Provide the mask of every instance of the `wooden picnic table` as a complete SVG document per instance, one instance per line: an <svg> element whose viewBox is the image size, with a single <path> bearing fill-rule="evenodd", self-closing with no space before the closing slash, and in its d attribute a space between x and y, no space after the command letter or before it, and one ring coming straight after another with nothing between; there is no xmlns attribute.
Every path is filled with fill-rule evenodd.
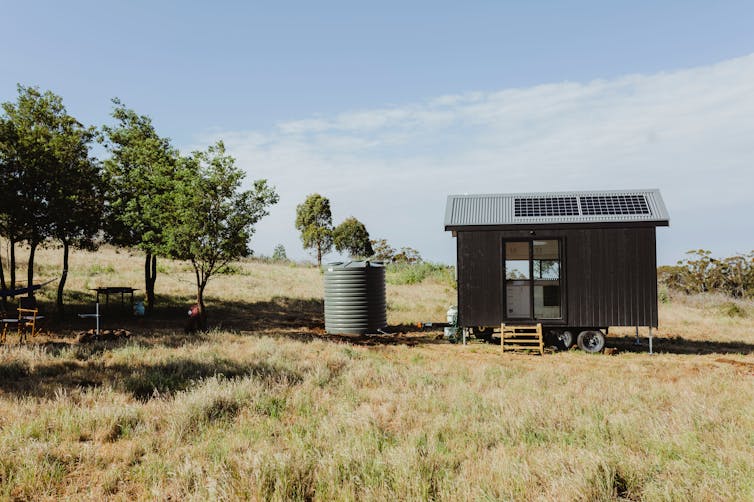
<svg viewBox="0 0 754 502"><path fill-rule="evenodd" d="M124 303L125 294L130 294L130 302L133 307L134 300L134 291L139 290L131 287L115 286L109 286L107 287L103 287L93 288L89 290L96 291L96 303L100 304L100 295L105 295L105 305L109 305L109 296L112 294L121 294L121 304Z"/></svg>

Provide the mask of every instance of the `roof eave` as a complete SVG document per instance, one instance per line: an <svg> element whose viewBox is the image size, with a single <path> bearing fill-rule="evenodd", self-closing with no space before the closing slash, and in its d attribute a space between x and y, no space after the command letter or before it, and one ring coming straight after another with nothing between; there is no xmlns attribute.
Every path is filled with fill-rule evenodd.
<svg viewBox="0 0 754 502"><path fill-rule="evenodd" d="M669 220L657 220L655 221L641 221L595 222L580 222L558 223L526 223L506 224L466 225L445 225L445 231L479 231L502 230L543 229L551 229L555 230L559 229L576 228L592 229L607 228L636 228L659 227L669 227Z"/></svg>

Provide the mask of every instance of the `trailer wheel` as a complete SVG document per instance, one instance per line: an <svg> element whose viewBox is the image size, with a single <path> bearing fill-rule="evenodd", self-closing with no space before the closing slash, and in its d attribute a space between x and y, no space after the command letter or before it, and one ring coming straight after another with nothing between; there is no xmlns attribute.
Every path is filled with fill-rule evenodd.
<svg viewBox="0 0 754 502"><path fill-rule="evenodd" d="M557 346L559 350L569 350L573 346L574 342L574 333L569 330L563 330L558 332L556 336L557 340Z"/></svg>
<svg viewBox="0 0 754 502"><path fill-rule="evenodd" d="M586 330L579 333L577 340L578 347L582 350L589 353L599 353L605 348L605 337L601 330Z"/></svg>
<svg viewBox="0 0 754 502"><path fill-rule="evenodd" d="M484 340L491 343L493 335L495 329L481 326L472 328L472 333L476 338Z"/></svg>

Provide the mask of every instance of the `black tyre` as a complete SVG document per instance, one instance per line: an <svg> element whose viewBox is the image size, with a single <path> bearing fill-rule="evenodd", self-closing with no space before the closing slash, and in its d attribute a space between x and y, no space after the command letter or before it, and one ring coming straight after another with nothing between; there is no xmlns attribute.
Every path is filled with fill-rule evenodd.
<svg viewBox="0 0 754 502"><path fill-rule="evenodd" d="M582 350L589 353L599 353L605 348L605 337L601 330L586 330L580 332L577 338L578 347Z"/></svg>
<svg viewBox="0 0 754 502"><path fill-rule="evenodd" d="M491 342L493 337L494 329L486 327L479 326L479 327L472 327L472 333L475 337L475 338L484 340L487 342Z"/></svg>

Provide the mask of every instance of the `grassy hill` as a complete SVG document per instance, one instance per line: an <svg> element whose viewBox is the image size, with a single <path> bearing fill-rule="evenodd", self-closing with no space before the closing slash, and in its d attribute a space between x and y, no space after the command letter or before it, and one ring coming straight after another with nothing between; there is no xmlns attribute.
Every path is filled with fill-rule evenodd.
<svg viewBox="0 0 754 502"><path fill-rule="evenodd" d="M212 332L186 336L182 330L186 307L192 302L193 276L186 264L162 260L156 288L161 306L151 319L135 320L114 305L105 313L104 328L127 328L134 334L128 341L76 344L75 332L90 328L93 322L70 318L22 347L13 335L0 354L0 499L148 499L487 500L609 500L613 499L680 500L745 500L754 498L754 304L717 297L670 296L660 305L659 355L634 352L631 330L612 330L607 345L620 348L617 356L589 355L575 351L537 356L501 354L498 346L479 343L462 346L438 341L436 332L409 332L393 337L336 337L323 333L322 275L314 268L249 261L237 264L210 284L207 293ZM142 287L142 257L113 249L72 255L67 297L72 313L92 311L91 287L121 285ZM389 323L406 326L417 321L442 320L456 293L441 274L431 274L420 283L408 284L397 275L388 283ZM58 275L58 251L43 251L38 258L40 279ZM43 309L50 308L54 287L42 291Z"/></svg>

